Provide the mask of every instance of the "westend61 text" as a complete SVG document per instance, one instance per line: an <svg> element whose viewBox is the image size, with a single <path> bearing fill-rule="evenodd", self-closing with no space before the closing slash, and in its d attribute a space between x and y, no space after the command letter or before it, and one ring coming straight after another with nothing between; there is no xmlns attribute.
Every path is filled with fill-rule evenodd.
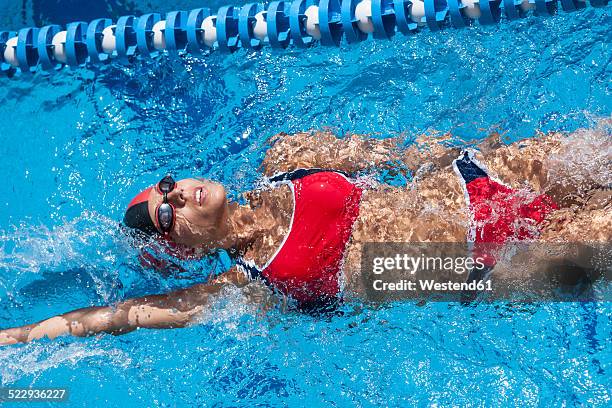
<svg viewBox="0 0 612 408"><path fill-rule="evenodd" d="M410 281L405 279L395 282L385 282L381 280L373 280L373 287L375 291L428 291L436 291L443 292L454 291L492 291L492 284L490 280L486 281L458 282L446 281L448 282L438 282L434 280L426 280Z"/></svg>

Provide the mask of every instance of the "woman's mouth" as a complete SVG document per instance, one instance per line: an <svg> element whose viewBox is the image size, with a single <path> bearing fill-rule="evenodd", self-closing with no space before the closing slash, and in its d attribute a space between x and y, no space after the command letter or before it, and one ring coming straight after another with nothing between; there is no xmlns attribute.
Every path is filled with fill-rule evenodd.
<svg viewBox="0 0 612 408"><path fill-rule="evenodd" d="M202 202L203 202L205 198L207 193L202 186L194 190L194 198L196 203L200 206L202 206Z"/></svg>

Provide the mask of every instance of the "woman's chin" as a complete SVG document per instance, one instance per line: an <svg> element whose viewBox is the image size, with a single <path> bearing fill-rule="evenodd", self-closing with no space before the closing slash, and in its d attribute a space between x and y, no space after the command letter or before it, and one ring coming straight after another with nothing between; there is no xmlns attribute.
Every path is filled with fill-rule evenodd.
<svg viewBox="0 0 612 408"><path fill-rule="evenodd" d="M207 192L207 196L206 198L208 202L206 206L208 210L212 210L213 211L218 210L224 207L227 200L226 191L223 185L213 182L209 182L206 188Z"/></svg>

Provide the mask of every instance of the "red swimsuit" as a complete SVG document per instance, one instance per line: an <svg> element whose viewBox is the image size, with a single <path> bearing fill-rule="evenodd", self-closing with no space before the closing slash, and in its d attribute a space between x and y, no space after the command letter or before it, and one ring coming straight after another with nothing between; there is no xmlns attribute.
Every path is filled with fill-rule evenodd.
<svg viewBox="0 0 612 408"><path fill-rule="evenodd" d="M271 178L272 183L287 182L292 189L294 198L294 208L289 232L279 249L269 262L261 269L242 261L242 265L253 275L259 275L268 283L281 292L292 297L301 304L318 303L335 300L340 290L339 279L344 253L352 232L353 224L359 213L359 207L362 190L338 172L311 169L298 171Z"/></svg>
<svg viewBox="0 0 612 408"><path fill-rule="evenodd" d="M468 235L468 241L478 244L474 247L474 255L484 258L485 272L473 270L468 280L483 280L496 264L495 256L491 254L491 249L496 247L487 244L501 244L512 242L537 239L543 222L547 215L557 208L555 204L549 196L542 194L530 199L521 196L519 192L492 179L474 160L467 152L453 162L455 170L461 178L467 198L468 208L471 214L471 229Z"/></svg>
<svg viewBox="0 0 612 408"><path fill-rule="evenodd" d="M272 183L288 183L294 194L294 207L289 233L274 256L262 269L239 258L238 263L252 278L260 277L276 289L298 301L300 305L316 304L326 304L336 299L340 289L339 279L344 253L352 232L353 224L358 216L362 190L351 182L341 173L317 169L295 171L271 178ZM529 202L519 196L517 192L491 179L467 154L454 161L454 167L462 179L467 194L469 210L472 214L472 230L468 237L468 241L499 243L510 241L537 238L538 228L546 215L556 208L548 196L541 195ZM488 257L488 265L491 269L495 262L494 257Z"/></svg>
<svg viewBox="0 0 612 408"><path fill-rule="evenodd" d="M488 177L481 177L466 184L473 221L474 242L501 243L512 241L519 241L538 238L539 226L545 218L547 214L556 208L550 197L544 194L539 195L530 201L525 200L516 191L497 182Z"/></svg>

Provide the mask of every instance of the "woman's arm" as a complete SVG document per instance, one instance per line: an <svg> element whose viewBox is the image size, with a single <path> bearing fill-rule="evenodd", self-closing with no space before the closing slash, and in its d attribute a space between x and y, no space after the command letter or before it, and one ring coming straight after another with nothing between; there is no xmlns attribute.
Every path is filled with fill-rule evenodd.
<svg viewBox="0 0 612 408"><path fill-rule="evenodd" d="M45 337L52 339L62 335L69 334L80 337L88 336L103 332L118 335L130 332L138 328L154 328L158 329L183 327L190 323L204 308L210 296L218 293L223 286L229 284L240 287L248 284L248 278L233 268L206 284L197 284L187 288L161 295L153 295L130 299L113 307L91 307L77 310L36 323L24 326L0 331L0 345L6 345L18 343L25 343Z"/></svg>
<svg viewBox="0 0 612 408"><path fill-rule="evenodd" d="M396 139L375 139L354 135L339 138L328 132L317 132L313 133L300 133L289 135L282 133L272 138L272 144L265 157L262 166L264 173L269 176L276 173L290 171L300 168L321 168L339 170L350 174L373 167L394 167L393 162L399 160L399 151Z"/></svg>
<svg viewBox="0 0 612 408"><path fill-rule="evenodd" d="M446 142L451 139L449 135L420 136L411 147L404 148L400 146L400 142L397 138L377 139L360 135L349 135L339 138L329 132L314 132L289 135L283 133L275 136L262 164L264 174L269 176L279 172L285 172L301 168L325 168L343 171L349 174L373 168L415 172L424 164L429 163L437 167L443 167L449 165L460 152L458 148L447 147Z"/></svg>

